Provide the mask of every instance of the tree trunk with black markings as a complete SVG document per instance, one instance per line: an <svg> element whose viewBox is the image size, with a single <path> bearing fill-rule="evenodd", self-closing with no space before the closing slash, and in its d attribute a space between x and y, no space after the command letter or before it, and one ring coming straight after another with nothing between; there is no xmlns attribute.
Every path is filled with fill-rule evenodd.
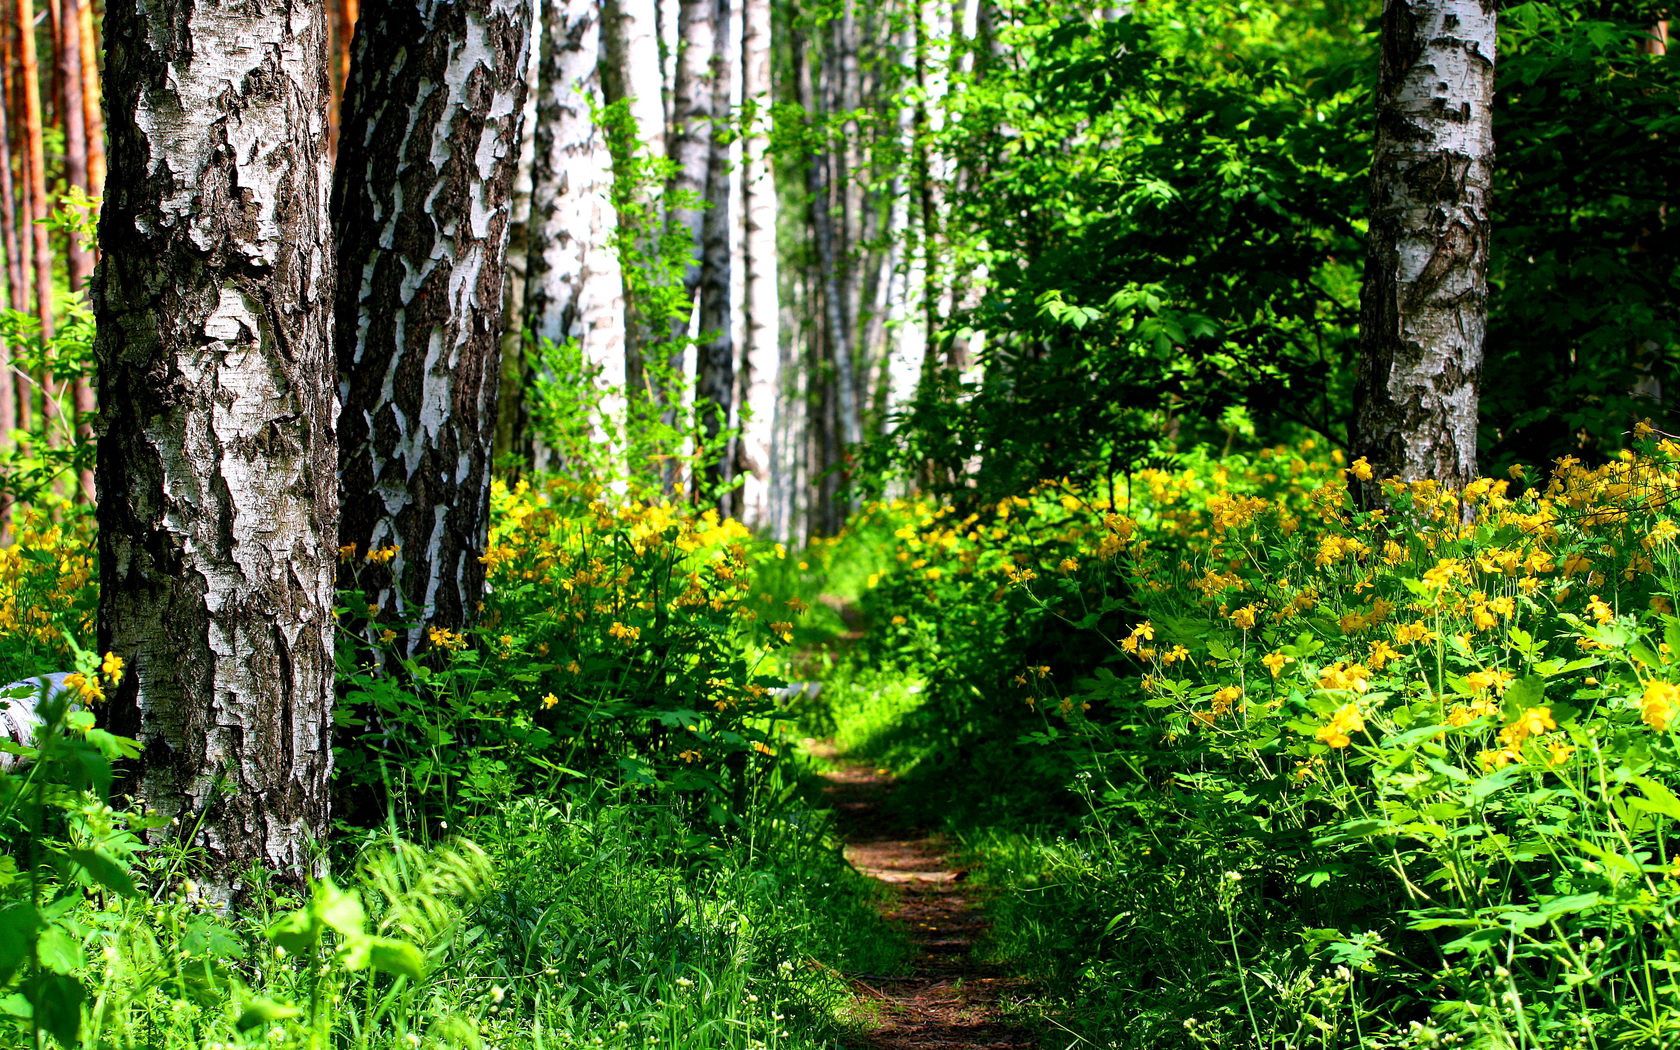
<svg viewBox="0 0 1680 1050"><path fill-rule="evenodd" d="M739 462L743 475L742 500L744 521L755 528L770 528L787 517L775 503L782 479L775 454L779 414L783 412L780 331L780 281L776 243L778 203L770 144L772 93L772 20L770 0L744 0L742 11L741 69L743 105L751 121L743 128L742 168L744 237L743 344L739 356L741 367L741 398L746 412L742 422Z"/></svg>
<svg viewBox="0 0 1680 1050"><path fill-rule="evenodd" d="M731 258L734 217L731 210L732 189L737 174L730 164L730 144L721 127L708 128L707 204L702 223L698 296L698 328L701 340L697 349L695 394L701 430L707 443L715 445L721 433L733 423L735 382L734 311ZM740 37L733 30L738 21L737 6L728 0L716 0L713 25L717 42L711 88L715 113L727 113L733 87L736 57L727 43ZM715 493L734 478L734 443L716 452L718 458L707 466L707 481ZM725 496L719 507L727 514L730 501Z"/></svg>
<svg viewBox="0 0 1680 1050"><path fill-rule="evenodd" d="M339 471L344 510L339 539L360 553L394 545L398 551L387 565L367 567L360 580L383 611L406 625L406 646L415 648L426 624L452 628L470 624L482 593L498 380L505 255L530 39L530 5L523 0L398 0L362 12L356 33L333 191L333 220L341 275L334 314L341 402Z"/></svg>
<svg viewBox="0 0 1680 1050"><path fill-rule="evenodd" d="M624 288L613 236L617 221L612 201L612 160L593 110L602 104L602 20L598 0L552 0L545 9L535 148L527 281L522 312L534 335L557 343L576 338L584 358L597 370L596 383L621 391L626 381ZM596 431L602 442L613 442L624 411L619 397L602 394L600 407L607 424ZM551 453L538 442L532 446L537 469L551 467Z"/></svg>
<svg viewBox="0 0 1680 1050"><path fill-rule="evenodd" d="M1362 297L1361 343L1353 435L1354 454L1368 459L1373 477L1355 484L1362 506L1380 505L1382 478L1431 479L1456 488L1476 477L1478 400L1486 317L1489 233L1488 202L1493 146L1491 115L1495 53L1496 6L1493 0L1388 0L1383 14L1377 133L1371 180L1370 234Z"/></svg>
<svg viewBox="0 0 1680 1050"><path fill-rule="evenodd" d="M100 224L101 259L93 288L101 418L98 458L101 645L126 659L129 669L112 697L111 726L143 743L135 793L190 832L209 864L206 882L224 896L248 867L259 863L298 883L312 868L310 845L327 833L332 683L335 490L330 319L334 271L328 223L325 25L322 9L259 0L235 6L204 0L112 0L106 12L110 183Z"/></svg>

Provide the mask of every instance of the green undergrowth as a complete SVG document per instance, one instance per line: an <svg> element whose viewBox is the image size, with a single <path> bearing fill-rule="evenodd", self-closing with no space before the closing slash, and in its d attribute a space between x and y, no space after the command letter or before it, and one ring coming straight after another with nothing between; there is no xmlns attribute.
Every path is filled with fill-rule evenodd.
<svg viewBox="0 0 1680 1050"><path fill-rule="evenodd" d="M868 631L829 652L821 703L804 720L850 754L899 774L898 805L944 819L992 921L983 954L1032 979L1037 992L1024 1010L1050 1044L1106 1047L1583 1050L1680 1044L1680 746L1680 441L1640 426L1640 447L1594 467L1572 460L1447 492L1430 483L1385 483L1390 511L1359 511L1347 483L1371 472L1312 441L1230 455L1188 452L1174 468L1138 470L1117 495L1053 481L989 505L902 501L869 507L851 562L878 564L854 599Z"/></svg>
<svg viewBox="0 0 1680 1050"><path fill-rule="evenodd" d="M67 693L40 703L44 725L0 767L0 1047L174 1050L296 1046L317 1050L592 1048L714 1050L838 1050L864 1024L843 974L892 972L903 964L906 941L877 914L879 887L846 865L810 761L795 746L781 692L797 634L822 633L830 607L754 588L755 576L802 578L796 561L727 520L659 500L606 502L600 489L555 480L497 488L488 569L493 587L476 630L406 624L349 592L343 598L332 835L320 843L318 875L300 886L207 865L191 834L114 794L116 771L138 746L103 729L105 695L129 672L121 655L89 652L97 575L90 515L30 516L0 552L0 669L12 676L75 669ZM364 580L377 580L392 551L340 552Z"/></svg>

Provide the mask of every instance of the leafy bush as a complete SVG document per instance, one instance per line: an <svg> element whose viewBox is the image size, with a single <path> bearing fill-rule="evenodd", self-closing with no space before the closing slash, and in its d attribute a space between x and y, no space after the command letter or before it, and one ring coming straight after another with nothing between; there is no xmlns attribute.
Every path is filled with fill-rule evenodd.
<svg viewBox="0 0 1680 1050"><path fill-rule="evenodd" d="M1344 476L1369 469L1309 443L1247 456L1192 456L1185 469L1140 471L1115 498L1056 482L971 515L924 503L876 508L900 524L893 566L863 598L884 628L860 660L875 673L924 667L920 704L849 717L916 742L920 762L945 751L985 760L972 786L1008 775L1009 794L1047 792L1057 808L1031 810L1047 833L972 832L971 844L1000 888L998 949L1030 960L1082 1036L1110 1045L1659 1045L1675 1039L1673 913L1680 901L1671 822L1680 819L1680 757L1670 736L1679 721L1680 443L1641 427L1641 448L1593 469L1567 458L1527 488L1487 478L1460 492L1391 483L1392 511L1355 513Z"/></svg>
<svg viewBox="0 0 1680 1050"><path fill-rule="evenodd" d="M115 761L135 755L136 744L98 729L99 705L121 659L88 655L95 574L89 515L23 518L0 558L0 669L13 676L76 666L67 691L41 704L30 745L0 745L17 762L0 769L0 1045L117 1047L586 1045L590 1046L831 1047L849 990L836 969L890 970L903 950L876 917L867 883L843 862L824 817L802 801L801 774L782 738L772 670L800 615L749 590L757 558L780 564L786 552L751 542L737 522L556 480L497 487L487 564L491 588L476 631L382 621L351 594L344 595L337 766L341 824L324 851L335 876L288 888L252 872L235 907L203 897L176 830L106 803ZM393 552L346 552L371 583Z"/></svg>

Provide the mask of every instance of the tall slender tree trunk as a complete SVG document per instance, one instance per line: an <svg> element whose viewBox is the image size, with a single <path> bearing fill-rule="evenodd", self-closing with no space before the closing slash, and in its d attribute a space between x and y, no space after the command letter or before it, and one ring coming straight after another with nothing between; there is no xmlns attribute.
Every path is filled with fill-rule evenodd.
<svg viewBox="0 0 1680 1050"><path fill-rule="evenodd" d="M674 118L670 130L670 159L675 167L667 186L667 199L673 201L668 212L671 229L684 233L692 246L690 261L683 274L684 291L692 302L701 277L703 226L712 148L717 46L719 36L718 0L681 0L678 19L680 42L674 93ZM687 317L673 323L672 339L677 342L686 336L689 326ZM690 199L678 201L679 194Z"/></svg>
<svg viewBox="0 0 1680 1050"><path fill-rule="evenodd" d="M1377 97L1377 134L1372 172L1370 234L1362 297L1361 350L1357 380L1353 446L1375 472L1372 481L1358 483L1363 504L1379 504L1381 478L1431 479L1456 488L1476 476L1478 395L1485 332L1489 228L1487 204L1493 147L1491 115L1495 53L1496 7L1494 0L1387 0L1383 16L1381 72Z"/></svg>
<svg viewBox="0 0 1680 1050"><path fill-rule="evenodd" d="M329 140L332 153L336 158L338 140L341 130L344 92L349 79L355 29L360 13L360 0L326 0L329 13L330 46L329 50L331 99L329 106Z"/></svg>
<svg viewBox="0 0 1680 1050"><path fill-rule="evenodd" d="M608 103L624 102L636 127L641 156L666 156L666 122L658 20L654 0L602 0L604 61L601 70L603 96ZM624 282L626 385L631 397L650 397L644 355L653 341L664 336L653 332L644 304L633 288L636 276L626 266L620 270ZM632 256L656 257L664 222L662 187L651 183L634 187L626 195L637 214L619 216L635 230ZM628 180L635 177L629 170L615 170L615 178Z"/></svg>
<svg viewBox="0 0 1680 1050"><path fill-rule="evenodd" d="M63 173L66 186L87 190L89 186L86 117L82 94L84 84L81 51L81 4L76 0L57 0L53 27L56 46L55 56L59 89L59 113L64 142L63 157ZM70 233L66 237L65 253L69 290L74 295L84 290L92 269L92 255L79 236Z"/></svg>
<svg viewBox="0 0 1680 1050"><path fill-rule="evenodd" d="M734 447L715 448L721 433L733 423L735 382L731 250L733 223L731 204L733 183L737 173L731 169L729 140L720 127L708 127L707 142L706 207L702 224L698 327L702 341L697 357L695 397L703 438L717 458L707 465L707 480L715 493L734 478ZM726 114L733 85L735 61L728 41L738 40L736 3L731 0L710 0L715 5L712 20L715 47L711 88L715 118ZM720 502L720 509L728 508L727 496Z"/></svg>
<svg viewBox="0 0 1680 1050"><path fill-rule="evenodd" d="M84 70L81 52L81 3L77 0L55 0L54 30L60 123L64 138L63 171L66 186L89 192L86 112L82 95ZM70 231L65 234L65 257L69 290L72 297L80 296L86 289L93 265L93 256L78 232ZM93 440L92 421L95 403L92 385L86 377L79 377L73 381L71 400L76 417L78 441ZM78 495L89 502L94 497L94 479L92 470L84 470L79 479Z"/></svg>
<svg viewBox="0 0 1680 1050"><path fill-rule="evenodd" d="M254 862L299 881L312 865L309 844L327 833L333 652L333 402L329 323L334 270L327 223L326 76L323 10L261 1L232 6L212 0L112 0L107 11L111 184L100 227L102 258L95 288L96 354L105 413L98 448L101 645L129 661L112 705L112 725L143 742L137 792L204 848L212 885L224 892Z"/></svg>
<svg viewBox="0 0 1680 1050"><path fill-rule="evenodd" d="M782 422L779 268L777 250L778 195L769 150L773 100L771 75L772 23L770 0L744 0L742 24L742 95L747 114L743 135L743 173L745 238L743 311L745 341L740 355L745 413L742 422L740 465L743 472L742 515L746 524L781 535L776 483L785 472L778 464L776 435Z"/></svg>
<svg viewBox="0 0 1680 1050"><path fill-rule="evenodd" d="M44 338L53 335L53 301L52 260L48 228L44 223L51 209L46 187L43 112L35 29L35 14L32 0L16 0L19 32L18 72L20 77L24 120L22 131L25 173L29 202L26 211L26 234L31 241L36 313ZM52 412L50 396L48 412Z"/></svg>
<svg viewBox="0 0 1680 1050"><path fill-rule="evenodd" d="M693 373L691 333L695 318L694 309L701 275L708 172L710 163L717 36L717 0L678 0L677 19L678 41L672 91L671 121L667 135L672 172L666 187L666 236L687 248L686 263L682 270L680 307L668 319L663 335L667 342L669 383L650 385L663 407L662 417L667 427L676 428L688 391L679 378ZM683 449L670 449L663 461L662 480L666 493L676 494L690 482L685 470L689 449L685 438Z"/></svg>
<svg viewBox="0 0 1680 1050"><path fill-rule="evenodd" d="M598 0L553 0L545 10L533 177L533 209L524 313L535 336L557 342L575 338L602 387L598 438L609 450L621 442L624 406L616 392L626 384L624 281L612 240L617 221L611 198L612 161L601 129L591 110L602 103L602 22ZM539 445L534 450L538 468L547 466L551 451Z"/></svg>
<svg viewBox="0 0 1680 1050"><path fill-rule="evenodd" d="M82 0L78 4L77 30L79 37L81 96L86 143L86 186L90 195L97 198L103 195L106 172L106 157L104 143L104 123L100 104L101 94L99 70L99 36L96 30L91 0Z"/></svg>
<svg viewBox="0 0 1680 1050"><path fill-rule="evenodd" d="M543 17L552 2L532 0L532 43L528 50L526 77L527 89L521 115L519 144L512 183L502 297L503 317L500 334L498 391L493 456L497 459L509 456L522 465L530 464L528 400L525 396L527 356L525 351L527 322L524 315L530 247L529 229L534 217L532 194L534 175L540 54L544 43Z"/></svg>
<svg viewBox="0 0 1680 1050"><path fill-rule="evenodd" d="M24 272L19 258L15 213L16 202L13 179L9 110L10 92L2 89L7 86L0 80L0 249L5 256L6 301L15 309L22 308L19 294ZM0 339L0 451L11 447L13 431L18 427L18 387L11 347ZM0 42L0 78L10 79L10 47ZM0 504L0 536L7 532L10 506ZM0 23L0 41L10 40L8 28Z"/></svg>
<svg viewBox="0 0 1680 1050"><path fill-rule="evenodd" d="M482 592L499 361L505 253L530 39L530 7L524 0L397 0L363 14L357 30L333 192L333 219L341 273L334 324L342 402L339 470L345 509L339 539L363 552L393 544L399 550L389 565L362 578L380 607L409 623L408 647L414 649L426 624L452 628L470 623Z"/></svg>
<svg viewBox="0 0 1680 1050"><path fill-rule="evenodd" d="M34 306L33 235L31 225L35 212L29 163L29 148L26 141L26 110L23 63L19 57L24 27L20 12L14 7L10 13L17 16L5 29L7 48L4 65L7 92L9 151L15 164L15 210L8 215L11 232L8 248L16 251L7 262L13 268L9 305L20 313L29 314ZM17 426L26 432L33 427L36 392L33 377L26 372L16 371Z"/></svg>

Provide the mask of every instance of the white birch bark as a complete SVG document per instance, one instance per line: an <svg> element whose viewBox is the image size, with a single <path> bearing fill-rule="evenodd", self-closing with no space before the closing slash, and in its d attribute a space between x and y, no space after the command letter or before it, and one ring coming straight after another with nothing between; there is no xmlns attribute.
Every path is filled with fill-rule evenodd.
<svg viewBox="0 0 1680 1050"><path fill-rule="evenodd" d="M490 482L511 187L518 151L530 40L530 9L526 0L395 0L362 13L345 101L333 204L338 258L346 278L339 287L335 321L341 392L340 485L345 498L340 540L362 552L393 545L399 550L386 567L366 566L357 580L387 613L408 623L407 648L416 648L427 624L455 628L472 622L482 593Z"/></svg>
<svg viewBox="0 0 1680 1050"><path fill-rule="evenodd" d="M899 103L897 131L902 161L893 173L888 235L898 257L892 269L888 311L889 339L885 428L890 431L914 398L925 364L928 336L924 298L927 294L926 254L923 248L926 232L919 221L921 215L919 187L913 183L905 168L916 154L917 108L910 103ZM901 75L906 83L915 83L917 72L915 33L908 26L900 33L899 48Z"/></svg>
<svg viewBox="0 0 1680 1050"><path fill-rule="evenodd" d="M609 101L626 99L640 139L648 155L665 156L667 125L658 18L654 0L602 0L604 46L608 60L602 71L603 89Z"/></svg>
<svg viewBox="0 0 1680 1050"><path fill-rule="evenodd" d="M745 524L785 534L785 515L777 515L773 478L786 468L777 462L772 445L784 406L781 372L780 280L777 250L778 197L770 155L772 22L770 0L744 0L742 86L744 104L752 116L743 139L743 168L745 247L743 381L746 409L742 435L743 511Z"/></svg>
<svg viewBox="0 0 1680 1050"><path fill-rule="evenodd" d="M725 134L739 51L729 44L739 40L737 0L709 0L712 6L713 50L710 77L712 119L707 128L706 208L702 223L700 278L697 291L697 330L703 343L696 347L695 396L701 433L718 457L708 468L708 480L716 493L735 477L735 448L732 440L719 450L715 447L735 420L735 372L733 247L735 223L731 207L740 170L731 164L732 137ZM734 500L726 494L720 500L720 509L727 512Z"/></svg>
<svg viewBox="0 0 1680 1050"><path fill-rule="evenodd" d="M612 240L617 221L611 197L613 169L604 136L591 111L602 104L602 27L597 0L552 0L545 12L533 179L534 218L530 229L531 257L524 312L534 336L558 342L573 338L594 370L599 410L596 426L597 442L614 456L622 443L626 375L623 276ZM533 450L539 470L552 466L551 451L539 443Z"/></svg>
<svg viewBox="0 0 1680 1050"><path fill-rule="evenodd" d="M602 0L603 27L601 79L604 99L610 103L624 102L636 127L641 157L665 157L667 124L661 63L658 15L654 0ZM629 271L620 270L624 278L626 392L633 400L652 396L643 362L646 349L657 336L632 290ZM659 250L658 240L664 224L662 184L636 186L634 200L641 214L636 221L635 253L652 258ZM615 169L615 178L629 177Z"/></svg>
<svg viewBox="0 0 1680 1050"><path fill-rule="evenodd" d="M674 118L670 128L670 159L675 166L666 194L671 201L669 227L685 234L692 247L691 258L683 278L685 291L692 301L701 277L703 226L712 153L715 84L719 37L718 0L680 0L679 19L680 36L674 93ZM687 317L676 323L671 336L679 340L689 329ZM674 199L679 193L691 199L687 204Z"/></svg>
<svg viewBox="0 0 1680 1050"><path fill-rule="evenodd" d="M1384 13L1376 147L1372 171L1370 236L1362 299L1361 354L1356 397L1355 448L1373 467L1376 478L1361 485L1361 499L1368 505L1380 502L1379 481L1389 475L1461 486L1476 477L1479 382L1486 322L1489 190L1493 150L1492 113L1497 8L1493 0L1387 0Z"/></svg>
<svg viewBox="0 0 1680 1050"><path fill-rule="evenodd" d="M525 349L528 323L525 314L534 170L540 54L543 42L542 21L550 0L532 0L532 38L526 74L528 89L520 120L520 141L512 188L503 293L503 325L500 340L500 366L495 447L496 458L513 454L530 463L529 405L525 394L528 382Z"/></svg>
<svg viewBox="0 0 1680 1050"><path fill-rule="evenodd" d="M101 420L98 456L101 645L128 660L128 671L112 698L111 726L143 743L136 792L205 850L210 891L223 897L252 862L299 884L313 866L308 845L328 831L336 515L330 325L334 270L328 216L327 67L325 9L259 0L238 5L172 0L112 0L106 11L110 175L99 229L102 254L94 297Z"/></svg>

